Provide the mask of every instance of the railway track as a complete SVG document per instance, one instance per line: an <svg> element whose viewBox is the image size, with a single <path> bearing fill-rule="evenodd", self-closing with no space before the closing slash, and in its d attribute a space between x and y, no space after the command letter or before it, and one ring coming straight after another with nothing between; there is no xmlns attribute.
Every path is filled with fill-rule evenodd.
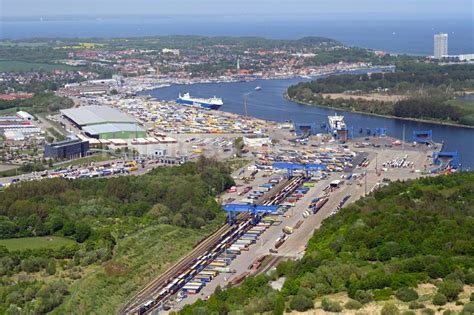
<svg viewBox="0 0 474 315"><path fill-rule="evenodd" d="M228 224L225 224L208 237L202 241L191 251L163 273L156 278L136 294L120 309L119 314L134 314L140 306L143 303L152 296L156 295L162 287L166 285L173 276L190 265L198 257L206 252L216 244L221 235L229 231L230 227Z"/></svg>
<svg viewBox="0 0 474 315"><path fill-rule="evenodd" d="M177 276L185 270L191 267L197 258L207 253L221 241L223 235L229 234L235 225L231 227L227 222L208 237L199 243L196 247L163 273L152 281L130 299L120 310L118 314L122 315L129 314L138 314L141 306L147 301L151 299L156 299L155 297L159 296L159 292ZM302 178L294 178L283 185L275 192L259 200L259 204L270 205L278 204L288 193L292 191L302 182ZM251 215L247 213L242 213L237 216L237 222L244 222L251 220ZM145 312L148 313L152 311L159 305L157 304Z"/></svg>

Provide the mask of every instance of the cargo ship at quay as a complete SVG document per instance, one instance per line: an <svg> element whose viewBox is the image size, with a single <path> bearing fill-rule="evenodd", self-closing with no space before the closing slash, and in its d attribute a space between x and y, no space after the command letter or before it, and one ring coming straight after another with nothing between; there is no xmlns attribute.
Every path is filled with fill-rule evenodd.
<svg viewBox="0 0 474 315"><path fill-rule="evenodd" d="M198 107L205 109L218 110L223 104L223 102L221 98L214 97L205 99L206 98L197 98L193 97L188 93L182 94L184 95L179 94L178 99L177 97L176 103L184 105L186 105Z"/></svg>
<svg viewBox="0 0 474 315"><path fill-rule="evenodd" d="M328 116L329 131L334 137L344 142L347 141L348 137L348 130L346 124L344 120L344 116L335 114L334 116Z"/></svg>

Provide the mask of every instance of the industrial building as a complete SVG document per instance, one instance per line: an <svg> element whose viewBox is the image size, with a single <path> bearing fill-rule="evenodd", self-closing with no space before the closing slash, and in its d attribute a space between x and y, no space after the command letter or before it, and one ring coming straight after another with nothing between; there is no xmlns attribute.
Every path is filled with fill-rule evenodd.
<svg viewBox="0 0 474 315"><path fill-rule="evenodd" d="M89 143L88 141L75 138L71 138L63 141L55 142L50 144L46 144L44 148L44 156L48 158L61 159L71 159L83 157L87 155L89 150Z"/></svg>
<svg viewBox="0 0 474 315"><path fill-rule="evenodd" d="M34 116L24 111L19 111L14 115L4 116L0 116L0 134L4 134L3 135L7 141L24 141L24 140L42 137L45 132L34 124Z"/></svg>
<svg viewBox="0 0 474 315"><path fill-rule="evenodd" d="M133 118L112 107L94 105L61 110L62 115L66 118L73 124L84 132L89 137L99 139L124 139L141 138L146 137L146 131L138 125L137 121Z"/></svg>

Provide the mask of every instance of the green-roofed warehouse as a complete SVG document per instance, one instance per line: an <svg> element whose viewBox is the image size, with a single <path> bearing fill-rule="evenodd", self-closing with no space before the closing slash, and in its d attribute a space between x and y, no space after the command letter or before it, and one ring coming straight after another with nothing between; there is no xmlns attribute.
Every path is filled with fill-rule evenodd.
<svg viewBox="0 0 474 315"><path fill-rule="evenodd" d="M107 106L99 106L93 105L61 110L62 115L83 131L87 136L99 139L123 139L142 138L147 136L145 131L138 123L135 119L114 108Z"/></svg>

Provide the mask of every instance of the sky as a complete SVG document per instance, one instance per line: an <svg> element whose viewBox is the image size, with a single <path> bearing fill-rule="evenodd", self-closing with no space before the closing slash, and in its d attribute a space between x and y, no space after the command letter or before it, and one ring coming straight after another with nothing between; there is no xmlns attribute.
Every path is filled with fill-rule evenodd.
<svg viewBox="0 0 474 315"><path fill-rule="evenodd" d="M344 17L362 18L366 17L377 18L426 18L474 18L474 0L0 0L0 19L8 18L74 16L90 16L97 17L143 15L219 15L284 16L296 18L301 15L311 15L319 18Z"/></svg>

